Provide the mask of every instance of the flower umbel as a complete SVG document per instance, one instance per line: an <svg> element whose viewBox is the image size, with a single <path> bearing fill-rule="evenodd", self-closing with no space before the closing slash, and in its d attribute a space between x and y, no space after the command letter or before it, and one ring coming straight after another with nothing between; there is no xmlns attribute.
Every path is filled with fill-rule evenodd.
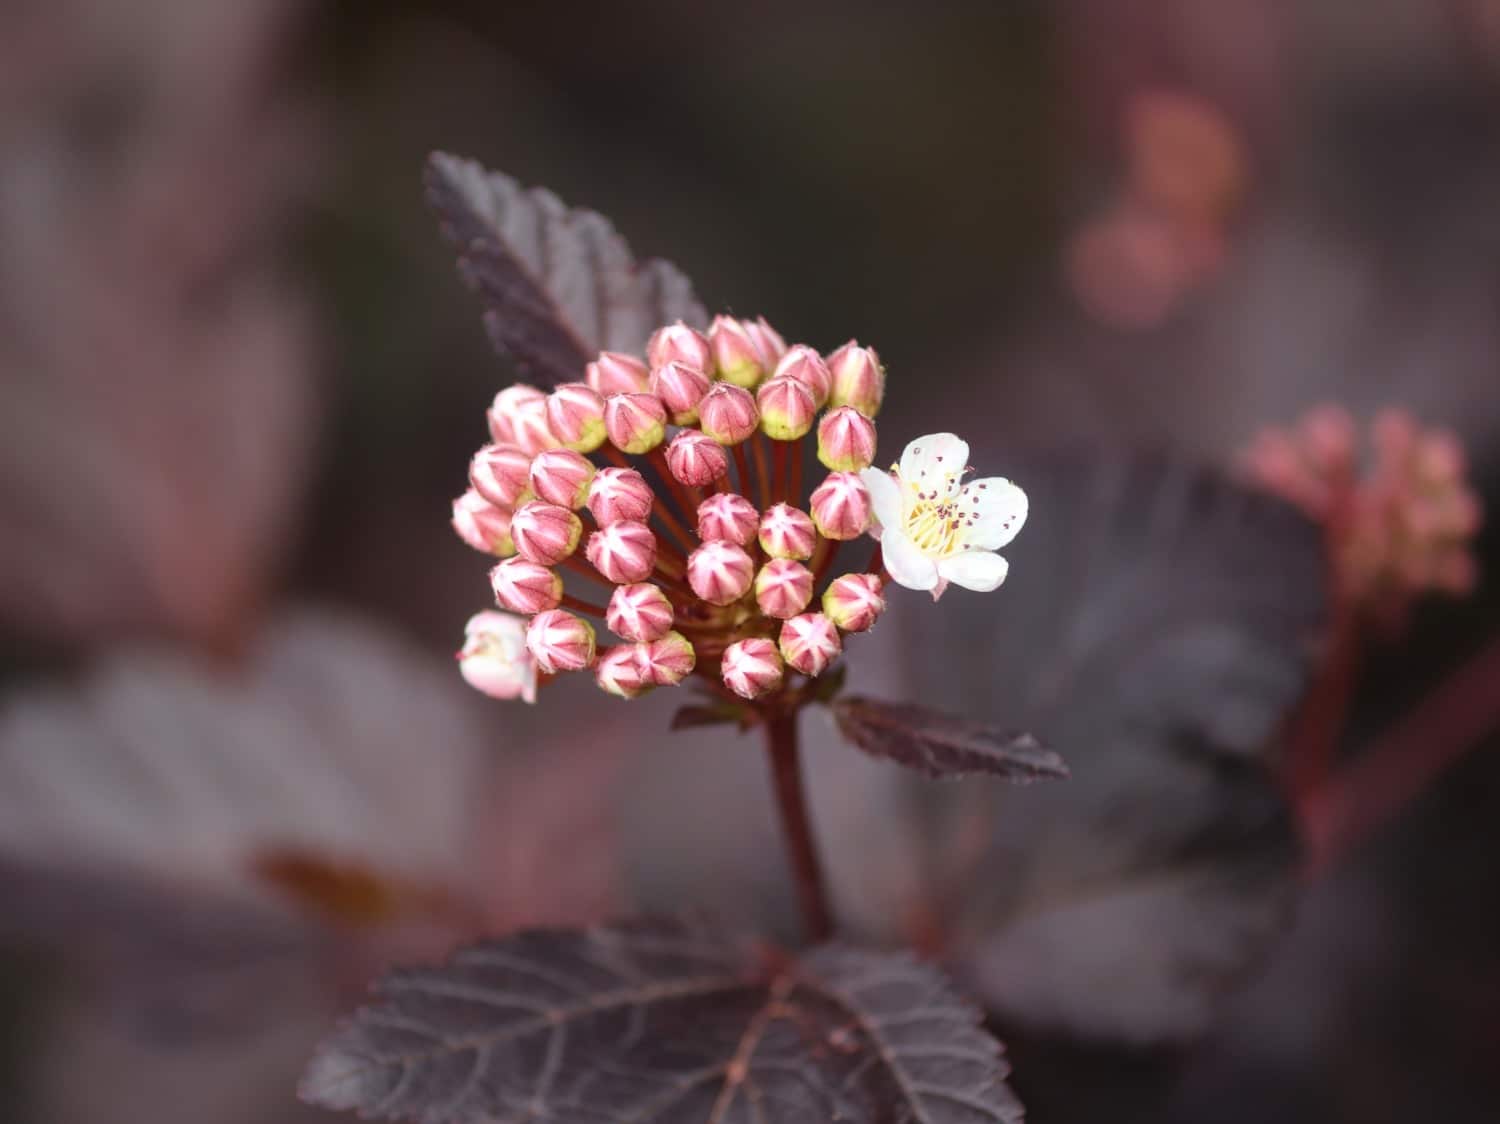
<svg viewBox="0 0 1500 1124"><path fill-rule="evenodd" d="M890 473L870 468L886 374L873 350L850 342L826 358L805 344L787 345L768 323L720 316L707 336L680 322L657 330L643 357L608 351L551 393L518 384L497 394L488 413L491 440L471 462L471 490L454 506L454 528L474 548L505 558L491 573L493 593L507 613L481 612L470 623L460 665L467 681L493 697L535 699L538 669L551 675L588 670L603 691L627 699L698 676L726 699L770 716L806 700L804 684L826 672L842 654L845 636L870 630L884 610L886 581L939 594L950 582L979 590L994 589L1005 577L1005 562L995 552L1018 532L1027 512L1024 493L1000 477L966 482L968 447L952 434L937 434L914 441ZM855 550L866 532L881 544L863 567L835 569L840 551ZM832 471L804 490L803 467L815 459ZM602 623L621 643L605 648L589 618Z"/></svg>

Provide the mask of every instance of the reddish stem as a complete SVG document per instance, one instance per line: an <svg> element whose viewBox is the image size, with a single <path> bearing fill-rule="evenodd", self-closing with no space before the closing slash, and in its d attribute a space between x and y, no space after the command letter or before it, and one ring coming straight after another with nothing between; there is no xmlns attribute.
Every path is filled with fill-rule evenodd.
<svg viewBox="0 0 1500 1124"><path fill-rule="evenodd" d="M817 589L824 579L831 567L835 558L842 546L842 541L824 539L819 542L818 552L813 571L813 589Z"/></svg>
<svg viewBox="0 0 1500 1124"><path fill-rule="evenodd" d="M789 449L790 469L790 481L787 492L787 502L795 506L800 506L802 490L803 462L803 450L800 443Z"/></svg>
<svg viewBox="0 0 1500 1124"><path fill-rule="evenodd" d="M1294 716L1286 737L1285 775L1293 802L1301 811L1324 785L1333 766L1340 736L1358 677L1360 664L1360 631L1357 617L1350 607L1341 603L1336 607L1327 656L1322 667Z"/></svg>
<svg viewBox="0 0 1500 1124"><path fill-rule="evenodd" d="M1321 873L1396 814L1439 773L1500 726L1500 641L1498 637L1373 743L1362 756L1333 775L1331 781L1313 794L1304 811L1304 831L1308 847L1310 873Z"/></svg>
<svg viewBox="0 0 1500 1124"><path fill-rule="evenodd" d="M588 601L564 592L562 595L560 604L575 611L596 617L602 620L606 618L606 610Z"/></svg>
<svg viewBox="0 0 1500 1124"><path fill-rule="evenodd" d="M821 867L813 836L801 773L796 716L795 712L770 717L765 724L767 745L784 838L793 874L806 935L811 942L820 943L831 938L833 929Z"/></svg>
<svg viewBox="0 0 1500 1124"><path fill-rule="evenodd" d="M747 497L751 495L750 471L743 441L733 447L733 456L736 469L738 489L741 494Z"/></svg>
<svg viewBox="0 0 1500 1124"><path fill-rule="evenodd" d="M771 503L771 486L768 466L767 439L762 432L757 431L753 438L753 454L756 468L757 482L757 508L763 512Z"/></svg>
<svg viewBox="0 0 1500 1124"><path fill-rule="evenodd" d="M767 506L785 498L785 490L787 478L787 460L788 448L786 442L775 441L772 446L774 467L772 489L772 497Z"/></svg>

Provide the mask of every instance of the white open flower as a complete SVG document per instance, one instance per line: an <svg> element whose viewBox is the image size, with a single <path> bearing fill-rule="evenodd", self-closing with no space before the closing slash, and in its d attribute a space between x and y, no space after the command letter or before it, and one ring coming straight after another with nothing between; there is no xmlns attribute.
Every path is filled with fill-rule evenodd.
<svg viewBox="0 0 1500 1124"><path fill-rule="evenodd" d="M529 703L535 703L537 688L537 666L526 644L526 619L509 614L493 611L482 611L471 618L466 625L464 646L458 654L461 674L469 684L485 694L498 699L520 698Z"/></svg>
<svg viewBox="0 0 1500 1124"><path fill-rule="evenodd" d="M1005 579L1009 564L995 552L1009 543L1021 529L1027 514L1026 493L1009 481L1000 477L976 479L964 485L969 445L953 434L927 435L910 442L892 473L872 468L859 473L870 495L875 524L870 533L881 541L884 563L893 581L908 588L931 591L935 601L950 582L982 593L997 588Z"/></svg>

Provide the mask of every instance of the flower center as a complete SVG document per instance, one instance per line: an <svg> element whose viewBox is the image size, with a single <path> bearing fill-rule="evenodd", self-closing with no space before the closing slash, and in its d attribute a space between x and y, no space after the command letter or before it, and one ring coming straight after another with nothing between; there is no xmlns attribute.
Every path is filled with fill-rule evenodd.
<svg viewBox="0 0 1500 1124"><path fill-rule="evenodd" d="M947 557L963 549L965 528L974 523L974 512L962 510L964 497L957 472L942 473L942 482L924 491L921 483L909 482L914 495L905 517L905 530L915 545L928 557Z"/></svg>

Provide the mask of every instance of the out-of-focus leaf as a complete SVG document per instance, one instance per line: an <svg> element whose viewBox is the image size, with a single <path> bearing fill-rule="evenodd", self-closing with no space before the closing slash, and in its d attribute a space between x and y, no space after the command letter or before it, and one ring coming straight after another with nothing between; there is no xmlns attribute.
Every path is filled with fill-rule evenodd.
<svg viewBox="0 0 1500 1124"><path fill-rule="evenodd" d="M81 685L17 690L0 700L0 854L18 862L110 869L129 875L253 891L252 862L268 849L286 849L358 863L421 882L446 879L461 870L485 776L486 738L483 720L446 666L351 618L306 613L271 628L240 670L214 669L163 648L127 649Z"/></svg>
<svg viewBox="0 0 1500 1124"><path fill-rule="evenodd" d="M322 1030L392 961L437 960L459 942L525 925L588 923L618 909L606 794L620 752L583 726L576 742L532 754L525 714L499 707L463 686L448 659L423 653L377 627L346 616L305 611L276 622L236 667L208 666L177 649L126 646L79 683L15 688L0 696L0 914L0 943L29 950L57 969L38 996L47 1006L33 1039L39 1060L28 1089L40 1119L59 1122L160 1119L160 1088L182 1089L201 1120L293 1120L313 1114L295 1104L294 1083ZM78 1052L83 1049L108 1077L110 1105L77 1088Z"/></svg>
<svg viewBox="0 0 1500 1124"><path fill-rule="evenodd" d="M450 917L464 913L464 907L443 887L392 877L363 863L334 858L292 848L270 847L252 856L249 864L255 876L297 905L332 923L356 927L378 925L413 916Z"/></svg>
<svg viewBox="0 0 1500 1124"><path fill-rule="evenodd" d="M934 778L953 778L983 773L1025 785L1037 780L1067 777L1068 770L1061 758L1028 733L1007 733L991 726L952 717L914 704L894 704L861 697L848 697L835 702L832 708L840 730L848 741L875 757L890 760Z"/></svg>
<svg viewBox="0 0 1500 1124"><path fill-rule="evenodd" d="M0 51L0 73L33 67L48 78L20 101L11 87L0 142L0 534L0 626L62 650L89 647L127 635L169 636L222 650L241 642L289 543L311 457L318 385L312 311L299 284L274 266L314 146L305 113L263 79L286 42L288 11L282 4L213 1L180 10L154 4L101 40L81 30L106 9L80 4L38 39L14 27ZM73 109L83 103L110 107L102 131L76 128Z"/></svg>
<svg viewBox="0 0 1500 1124"><path fill-rule="evenodd" d="M303 1081L303 1095L314 1103L376 1117L450 1124L548 1119L563 1124L618 1120L697 1124L739 1121L970 1124L1020 1121L1023 1111L1007 1087L999 1045L978 1028L976 1009L956 996L938 972L907 957L826 945L797 960L694 921L647 921L579 931L535 930L461 950L440 968L395 971L377 985L383 1002L363 1009L320 1048Z"/></svg>
<svg viewBox="0 0 1500 1124"><path fill-rule="evenodd" d="M925 793L934 878L945 879L928 909L941 920L956 969L1000 1015L1034 1026L1088 1036L1148 1041L1186 1036L1204 1027L1221 995L1240 978L1281 924L1290 895L1295 836L1267 764L1281 723L1305 686L1323 615L1322 553L1317 532L1287 507L1189 465L1138 458L1021 460L978 450L974 462L1000 466L1030 494L1029 523L1010 549L1011 575L1000 591L980 601L955 596L897 618L910 683L921 697L983 720L1015 722L1037 731L1070 762L1071 782L1021 792L967 785L959 795Z"/></svg>
<svg viewBox="0 0 1500 1124"><path fill-rule="evenodd" d="M569 208L547 189L523 189L515 180L499 172L489 172L474 162L440 152L430 156L426 178L428 200L440 217L445 234L458 250L461 275L483 302L485 326L496 349L515 362L522 376L546 384L580 380L585 366L601 349L640 353L652 329L679 319L700 327L707 319L688 279L670 263L655 259L637 264L627 244L605 217L589 210Z"/></svg>

